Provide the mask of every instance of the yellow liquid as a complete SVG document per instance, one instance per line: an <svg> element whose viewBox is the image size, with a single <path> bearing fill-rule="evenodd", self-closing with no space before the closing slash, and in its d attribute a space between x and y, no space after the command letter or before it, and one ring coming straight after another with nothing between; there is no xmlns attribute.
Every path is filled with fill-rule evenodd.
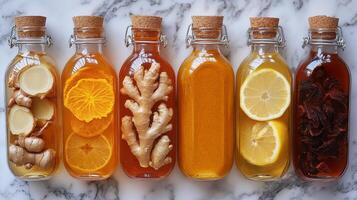
<svg viewBox="0 0 357 200"><path fill-rule="evenodd" d="M232 68L226 59L216 50L195 50L184 62L180 68L178 76L179 116L179 146L178 160L181 171L187 176L198 179L217 179L221 178L227 174L231 168L233 161L233 146L234 142L233 135L233 101L234 74Z"/></svg>
<svg viewBox="0 0 357 200"><path fill-rule="evenodd" d="M249 162L241 155L240 148L240 133L248 131L251 132L253 126L258 122L248 117L240 107L240 87L249 74L257 70L270 68L275 70L283 75L290 84L292 80L290 70L282 57L277 53L258 54L253 51L241 64L237 73L237 89L236 104L237 110L236 114L237 134L237 165L240 170L248 179L257 180L274 180L284 175L289 165L289 140L286 140L282 145L281 151L276 161L268 165L260 166L254 165ZM290 123L291 109L291 102L289 107L281 117L273 120L278 120L283 123L284 123L288 130L285 134L286 138L289 138L291 127Z"/></svg>
<svg viewBox="0 0 357 200"><path fill-rule="evenodd" d="M59 93L57 84L59 79L54 62L50 57L43 53L33 52L29 52L24 55L20 54L15 57L9 67L7 73L6 80L5 84L7 85L9 80L10 73L23 70L28 67L35 66L41 64L47 66L51 72L54 78L54 87L52 92L45 98L55 105L55 115L53 116L51 124L46 128L40 137L44 140L45 144L44 150L49 149L53 149L55 152L53 165L46 169L41 168L36 165L32 166L30 169L26 169L25 166L16 165L9 160L8 163L10 169L15 176L23 180L45 180L51 178L56 171L59 165L61 157L61 146L60 148L61 140L60 113L61 113L59 102ZM7 132L8 136L8 148L10 144L14 144L17 139L17 136L13 135L8 128ZM12 96L13 90L14 89L7 87L6 93L7 104ZM9 111L10 107L6 109ZM9 123L7 120L7 127Z"/></svg>

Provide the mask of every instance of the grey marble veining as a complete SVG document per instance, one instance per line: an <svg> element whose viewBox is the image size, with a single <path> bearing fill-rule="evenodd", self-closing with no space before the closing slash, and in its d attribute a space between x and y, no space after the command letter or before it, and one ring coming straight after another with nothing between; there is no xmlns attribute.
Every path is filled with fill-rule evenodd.
<svg viewBox="0 0 357 200"><path fill-rule="evenodd" d="M357 129L356 120L357 108L355 103L357 99L356 94L357 58L356 54L357 42L357 0L236 0L175 0L171 1L165 0L71 0L52 1L40 0L31 1L21 0L0 0L0 73L3 78L8 63L16 54L16 49L10 49L7 45L7 41L13 21L13 17L17 15L44 15L48 17L48 29L56 43L47 51L58 62L58 70L61 71L67 59L72 55L74 50L68 48L68 39L72 31L72 24L71 17L75 15L101 15L105 16L107 43L105 53L114 65L118 71L125 58L130 54L131 49L124 46L124 36L126 27L130 24L129 15L134 14L161 15L164 19L163 26L169 41L168 47L161 52L177 71L181 63L191 50L185 47L185 36L187 27L191 20L190 15L224 15L230 39L230 49L223 49L236 71L239 64L251 49L246 46L246 31L249 25L249 16L275 16L280 17L287 41L287 47L282 51L293 72L307 50L301 48L302 38L307 32L307 16L321 14L334 15L340 17L340 25L343 29L347 47L341 54L351 70L352 78L350 141L350 161L349 166L345 174L339 181L327 183L303 182L297 178L291 169L282 180L273 182L256 182L245 179L234 165L228 176L221 180L215 181L197 181L189 179L183 176L177 167L168 178L161 180L140 180L128 178L119 166L112 178L105 181L95 182L78 181L68 175L62 165L58 174L48 181L38 182L25 182L15 179L7 167L6 154L5 123L4 102L0 99L0 123L1 127L0 148L0 199L14 200L23 199L84 199L173 200L256 200L274 199L279 200L318 200L323 199L327 200L338 199L350 200L357 199ZM4 83L0 81L0 94L4 95Z"/></svg>

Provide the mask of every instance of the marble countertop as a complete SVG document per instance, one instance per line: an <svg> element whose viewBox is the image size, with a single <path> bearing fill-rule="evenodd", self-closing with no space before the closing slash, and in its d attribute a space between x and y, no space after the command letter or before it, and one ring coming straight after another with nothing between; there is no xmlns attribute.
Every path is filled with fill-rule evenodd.
<svg viewBox="0 0 357 200"><path fill-rule="evenodd" d="M163 55L177 70L184 58L190 53L190 49L186 49L184 39L191 15L225 15L224 21L230 37L230 50L224 51L232 63L235 71L242 60L249 53L250 49L246 44L247 37L246 33L249 23L249 16L273 16L280 17L287 41L287 45L283 53L293 71L306 52L301 46L303 37L307 32L307 17L311 15L323 14L339 16L347 47L341 54L350 68L352 76L357 75L357 0L250 0L171 0L59 0L55 1L41 0L28 1L24 0L0 0L0 73L3 78L7 65L18 50L8 48L7 41L13 21L13 17L17 15L43 15L48 17L47 27L55 42L48 52L57 61L59 71L75 50L68 48L68 41L73 26L71 17L77 15L104 15L108 43L104 52L114 65L118 71L125 58L131 53L131 48L126 48L123 41L126 27L130 24L129 14L136 14L159 15L163 17L163 27L170 43L163 51ZM170 176L162 180L140 180L128 178L119 166L112 178L105 181L95 182L85 182L74 179L61 167L58 174L49 181L35 182L26 182L15 179L7 167L4 102L0 99L0 125L1 129L0 146L0 199L12 200L29 199L84 199L163 200L253 200L257 199L262 200L268 199L285 200L357 199L357 124L355 124L357 112L356 79L353 77L351 102L350 151L349 165L345 174L339 181L328 183L315 183L299 181L291 169L282 180L274 182L257 182L246 180L234 165L228 177L217 181L196 181L184 177L177 167ZM4 92L4 82L0 81L0 93L2 99Z"/></svg>

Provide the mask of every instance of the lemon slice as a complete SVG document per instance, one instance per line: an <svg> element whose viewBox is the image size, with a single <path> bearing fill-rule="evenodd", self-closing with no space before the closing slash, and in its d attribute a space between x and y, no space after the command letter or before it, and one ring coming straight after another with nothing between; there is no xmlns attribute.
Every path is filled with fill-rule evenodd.
<svg viewBox="0 0 357 200"><path fill-rule="evenodd" d="M280 73L272 69L264 69L251 73L246 79L243 83L240 89L240 107L248 117L254 120L261 121L265 121L275 119L281 117L289 106L291 97L291 90L290 85L286 78Z"/></svg>
<svg viewBox="0 0 357 200"><path fill-rule="evenodd" d="M286 138L288 133L287 128L285 124L279 121L270 121L268 122L258 122L254 124L250 131L242 131L240 137L240 152L243 157L250 163L254 165L261 166L268 165L276 162L282 150L282 143L286 142Z"/></svg>

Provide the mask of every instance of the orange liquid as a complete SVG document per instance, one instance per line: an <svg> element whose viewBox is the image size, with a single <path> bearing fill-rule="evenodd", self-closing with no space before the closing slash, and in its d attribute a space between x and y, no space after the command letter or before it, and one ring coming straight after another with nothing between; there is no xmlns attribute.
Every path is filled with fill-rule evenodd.
<svg viewBox="0 0 357 200"><path fill-rule="evenodd" d="M178 159L180 168L184 174L190 177L200 179L216 179L221 178L227 174L231 168L233 161L233 146L234 142L233 131L233 111L234 74L231 66L225 58L216 50L195 50L184 62L179 69L178 79L179 111L179 155Z"/></svg>
<svg viewBox="0 0 357 200"><path fill-rule="evenodd" d="M60 146L61 137L60 124L59 120L61 111L59 110L58 99L58 74L55 67L53 60L45 54L41 54L33 52L31 52L25 56L26 55L17 55L12 62L7 72L6 81L7 86L9 76L11 72L15 71L19 71L33 64L37 65L42 64L48 66L48 68L52 73L53 77L55 78L54 83L54 87L52 91L46 98L48 100L55 105L56 104L54 117L52 118L52 122L44 131L40 137L45 141L45 145L44 149L52 149L55 151L54 164L53 166L46 169L41 168L35 165L31 169L27 169L23 166L17 166L10 161L8 161L10 169L16 177L26 180L42 180L50 178L55 172L60 162L61 149ZM7 132L8 136L8 145L13 144L17 138L17 136L12 135L8 128ZM11 88L7 88L6 92L7 100L6 102L9 102L13 92ZM7 122L7 126L9 126L9 122ZM9 111L10 107L6 110Z"/></svg>
<svg viewBox="0 0 357 200"><path fill-rule="evenodd" d="M117 136L118 132L117 123L117 108L115 104L112 111L105 118L101 118L102 121L109 120L111 121L102 122L107 126L98 134L103 136L108 140L112 154L110 158L102 168L89 171L87 170L82 170L75 167L69 163L67 157L72 154L66 149L70 148L65 144L68 138L72 133L76 134L73 130L79 129L72 121L77 119L72 112L64 106L63 107L64 147L64 163L67 170L74 177L87 180L93 180L104 179L110 176L116 168L118 158L117 157ZM102 54L97 53L93 54L84 55L80 54L75 54L67 63L62 74L62 85L64 90L65 88L66 81L78 73L78 79L74 81L72 86L76 84L79 80L91 78L98 79L105 79L113 85L114 93L115 95L117 91L116 84L116 74L112 67L105 59ZM93 134L96 134L97 129L93 127ZM83 74L81 70L87 71ZM91 126L90 121L87 126ZM101 158L92 158L96 160Z"/></svg>
<svg viewBox="0 0 357 200"><path fill-rule="evenodd" d="M126 60L121 69L119 75L119 87L122 88L123 86L123 80L128 74L132 79L135 72L142 65L145 69L149 69L151 67L151 63L156 62L160 64L160 71L159 73L163 72L167 73L172 82L173 91L170 92L168 96L168 100L164 102L160 101L155 104L152 108L153 112L157 111L157 108L160 103L165 103L167 107L173 109L173 116L170 122L173 126L172 130L163 134L168 136L173 146L173 148L167 156L172 158L172 162L161 167L157 170L150 167L144 168L140 166L138 160L132 153L126 141L122 139L120 141L120 154L121 164L126 174L131 177L146 178L159 178L167 176L171 171L175 165L176 155L176 130L175 117L176 113L175 106L175 74L172 68L169 63L162 59L158 51L149 51L145 52L135 52ZM132 112L124 106L125 102L130 98L128 96L121 93L119 93L119 101L120 117L119 123L121 123L121 119L125 116L133 116ZM147 49L154 48L149 46L153 46L149 44L145 47L143 47Z"/></svg>

